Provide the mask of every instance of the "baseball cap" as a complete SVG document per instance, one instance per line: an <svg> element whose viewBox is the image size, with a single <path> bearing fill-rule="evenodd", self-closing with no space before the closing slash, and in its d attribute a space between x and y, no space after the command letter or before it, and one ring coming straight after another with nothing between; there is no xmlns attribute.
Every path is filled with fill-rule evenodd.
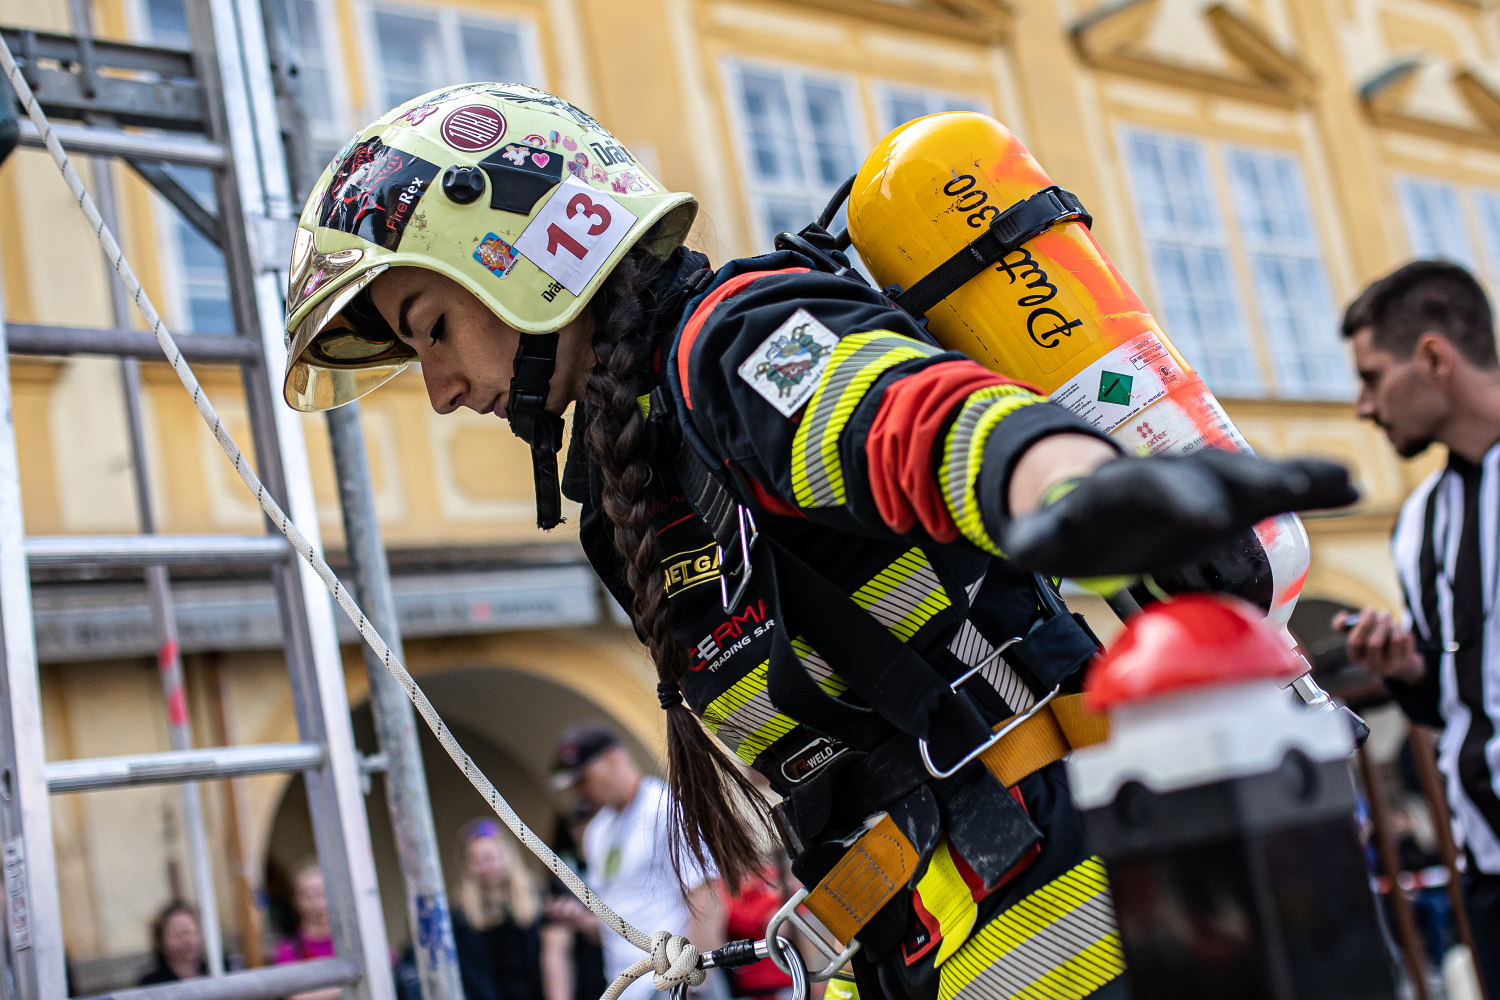
<svg viewBox="0 0 1500 1000"><path fill-rule="evenodd" d="M620 745L619 737L609 728L595 724L584 724L571 727L564 731L558 742L554 766L553 787L556 791L570 789L578 781L585 766L605 751Z"/></svg>

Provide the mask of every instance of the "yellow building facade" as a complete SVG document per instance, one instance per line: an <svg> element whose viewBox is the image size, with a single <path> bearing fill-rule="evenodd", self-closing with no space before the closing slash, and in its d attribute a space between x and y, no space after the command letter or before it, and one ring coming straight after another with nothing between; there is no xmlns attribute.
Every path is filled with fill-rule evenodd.
<svg viewBox="0 0 1500 1000"><path fill-rule="evenodd" d="M669 187L696 192L703 207L692 241L716 262L769 249L774 231L803 226L884 132L917 115L958 108L987 111L1019 134L1057 182L1083 198L1103 245L1262 455L1330 455L1352 467L1365 497L1352 511L1308 519L1315 550L1305 596L1339 604L1395 606L1400 599L1385 544L1402 498L1441 457L1401 462L1376 429L1353 420L1353 376L1336 327L1343 307L1364 284L1412 256L1444 255L1471 265L1492 290L1500 287L1500 11L1484 0L878 0L295 0L313 140L327 157L364 121L417 93L470 79L517 78L563 95L596 115ZM661 725L646 657L582 566L570 524L544 537L534 530L526 450L492 417L433 415L418 375L406 374L366 400L364 412L379 507L405 605L412 670L523 815L548 831L560 805L544 788L555 733L580 718L612 719L646 760L660 760ZM138 580L37 580L48 754L52 760L166 749L160 690L141 630ZM173 789L64 795L53 801L69 950L80 992L120 981L147 945L144 925L186 867ZM115 533L137 530L116 361L14 357L12 369L27 529L32 534ZM0 264L8 322L109 326L107 275L88 231L44 154L22 149L0 171ZM295 738L285 677L257 622L255 583L204 573L178 584L197 634L185 663L198 742L272 742ZM261 518L168 369L147 365L146 419L160 531L255 532ZM228 333L223 278L212 250L123 167L94 169L118 187L125 249L175 329ZM224 922L233 934L248 928L236 893L296 864L310 845L302 807L282 777L205 785ZM97 0L99 33L128 40L182 43L181 0ZM305 418L325 544L337 551L341 534L324 421ZM435 810L444 837L484 807L429 746ZM393 941L406 937L379 779L369 803ZM2 0L3 24L68 31L65 0ZM235 377L205 368L204 383L239 441L249 440ZM357 647L345 646L349 700L360 707L367 687Z"/></svg>

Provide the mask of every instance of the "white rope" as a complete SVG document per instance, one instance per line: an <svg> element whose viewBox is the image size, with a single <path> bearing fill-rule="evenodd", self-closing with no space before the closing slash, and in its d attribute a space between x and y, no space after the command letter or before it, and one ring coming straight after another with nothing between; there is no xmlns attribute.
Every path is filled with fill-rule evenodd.
<svg viewBox="0 0 1500 1000"><path fill-rule="evenodd" d="M649 955L622 973L604 994L602 1000L615 1000L628 984L648 972L654 972L654 986L664 991L684 982L696 986L704 980L704 970L697 969L698 953L684 937L663 931L649 938L602 901L522 820L463 749L410 674L362 612L347 589L269 493L231 437L124 256L56 136L4 40L0 38L0 63L113 267L156 338L164 354L224 452L269 519L326 585L327 589L386 668L396 678L442 747L508 827L604 924Z"/></svg>

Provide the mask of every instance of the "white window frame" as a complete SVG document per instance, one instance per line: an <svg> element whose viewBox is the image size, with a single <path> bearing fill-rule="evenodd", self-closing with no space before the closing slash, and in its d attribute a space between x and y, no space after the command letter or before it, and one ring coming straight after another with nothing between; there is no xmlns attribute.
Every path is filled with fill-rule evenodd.
<svg viewBox="0 0 1500 1000"><path fill-rule="evenodd" d="M870 144L869 132L857 80L847 74L809 69L797 64L724 56L720 61L721 75L744 199L751 226L753 252L768 252L773 248L768 244L762 246L762 239L772 237L765 207L765 200L777 197L808 199L812 204L812 213L806 221L812 223L843 179L827 184L818 179L811 161L814 153L805 153L803 160L804 184L800 188L758 180L749 141L750 130L741 105L740 71L750 69L782 74L799 88L808 77L835 83L842 92L849 115L850 136L856 152L855 170ZM791 138L798 148L811 149L812 141L804 109L793 99L790 108L796 135Z"/></svg>
<svg viewBox="0 0 1500 1000"><path fill-rule="evenodd" d="M1240 246L1249 275L1249 299L1254 302L1260 329L1271 357L1276 395L1280 398L1350 400L1355 392L1349 362L1338 331L1339 322L1323 247L1313 214L1302 160L1296 151L1277 147L1224 142L1210 144L1210 155L1219 155L1229 184L1230 201L1238 222ZM1297 190L1283 194L1285 207L1295 210L1306 220L1306 234L1303 238L1283 237L1262 238L1247 231L1230 157L1238 154L1288 160L1296 173ZM1272 329L1267 300L1262 297L1256 269L1257 258L1276 260L1279 264L1294 263L1304 269L1313 268L1301 290L1316 296L1320 291L1325 314L1317 323L1310 342L1286 343Z"/></svg>
<svg viewBox="0 0 1500 1000"><path fill-rule="evenodd" d="M1213 391L1228 398L1264 398L1267 394L1267 381L1256 354L1249 316L1245 307L1246 293L1236 267L1236 251L1226 226L1224 213L1227 208L1215 182L1213 158L1216 146L1203 136L1123 123L1116 132L1120 158L1130 195L1130 206L1136 222L1149 280L1155 292L1156 306L1159 313L1166 313L1160 290L1162 283L1157 274L1151 247L1154 242L1222 251L1228 260L1230 304L1238 319L1251 374L1256 384L1252 386L1216 386L1214 373L1200 368L1199 372ZM1154 237L1142 213L1127 145L1134 134L1194 143L1202 148L1208 178L1214 226L1211 234L1182 233L1166 237ZM1163 314L1156 317L1169 338L1174 334ZM1187 358L1197 368L1201 359Z"/></svg>
<svg viewBox="0 0 1500 1000"><path fill-rule="evenodd" d="M1413 257L1438 257L1455 262L1467 268L1492 289L1500 288L1500 227L1486 228L1480 206L1480 198L1490 201L1496 223L1500 223L1500 188L1458 182L1435 176L1403 172L1395 174L1393 181L1408 247ZM1461 244L1466 252L1462 257L1422 251L1415 245L1414 220L1404 188L1412 183L1446 189L1454 193L1458 215L1457 221Z"/></svg>
<svg viewBox="0 0 1500 1000"><path fill-rule="evenodd" d="M935 102L950 103L956 101L961 101L975 105L979 112L993 116L993 106L991 101L981 94L928 87L884 80L871 84L872 97L880 135L884 136L906 122L895 122L889 111L890 98L896 93L903 93L920 95L931 104ZM939 107L939 111L953 109ZM927 114L938 113L928 110Z"/></svg>
<svg viewBox="0 0 1500 1000"><path fill-rule="evenodd" d="M333 0L306 0L314 5L320 34L321 50L329 83L329 91L333 104L331 122L318 123L308 119L314 131L314 143L340 148L355 128L351 123L352 114L345 59L341 42L341 33Z"/></svg>
<svg viewBox="0 0 1500 1000"><path fill-rule="evenodd" d="M377 10L386 10L399 15L437 21L446 58L450 64L462 66L464 57L460 32L460 22L470 22L479 26L517 30L521 37L525 79L515 81L543 89L547 87L540 55L539 35L535 21L527 17L481 13L469 8L417 5L385 0L358 0L355 8L366 83L367 103L364 118L371 120L391 110L395 103L387 99L375 18ZM454 79L452 85L476 82L468 79Z"/></svg>

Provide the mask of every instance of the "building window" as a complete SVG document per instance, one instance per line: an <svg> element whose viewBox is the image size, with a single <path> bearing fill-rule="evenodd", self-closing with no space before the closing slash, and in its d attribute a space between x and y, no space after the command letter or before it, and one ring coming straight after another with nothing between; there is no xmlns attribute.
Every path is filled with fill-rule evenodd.
<svg viewBox="0 0 1500 1000"><path fill-rule="evenodd" d="M887 133L904 124L920 117L947 111L970 111L988 113L988 106L977 98L931 90L890 86L880 86L876 93L882 131Z"/></svg>
<svg viewBox="0 0 1500 1000"><path fill-rule="evenodd" d="M1348 399L1352 387L1317 235L1313 225L1301 169L1294 156L1262 150L1226 147L1224 154L1241 236L1250 267L1255 300L1270 351L1280 396Z"/></svg>
<svg viewBox="0 0 1500 1000"><path fill-rule="evenodd" d="M379 106L371 114L380 114L419 95L439 88L476 81L513 82L541 85L535 57L536 47L529 23L460 15L453 9L426 10L374 3L369 9L372 97Z"/></svg>
<svg viewBox="0 0 1500 1000"><path fill-rule="evenodd" d="M1262 383L1250 343L1233 271L1228 243L1215 197L1204 143L1188 138L1127 130L1122 139L1155 288L1161 326L1213 391L1231 396L1261 396Z"/></svg>
<svg viewBox="0 0 1500 1000"><path fill-rule="evenodd" d="M314 157L320 163L330 162L346 140L350 128L342 83L342 61L336 45L337 30L330 0L291 0L291 10L294 17L299 52L298 69L301 102L312 131Z"/></svg>
<svg viewBox="0 0 1500 1000"><path fill-rule="evenodd" d="M727 70L734 99L735 119L755 229L757 249L770 250L776 232L798 231L816 218L836 188L859 168L862 129L857 123L857 104L852 85L844 79L810 74L794 69L730 63ZM834 224L835 229L842 225L842 212Z"/></svg>
<svg viewBox="0 0 1500 1000"><path fill-rule="evenodd" d="M164 204L158 218L166 221L173 231L174 243L166 257L176 256L177 290L178 323L188 332L204 334L232 334L236 332L230 297L228 277L222 252L217 246L185 221L176 210ZM217 212L212 173L209 169L167 166L174 178L211 213Z"/></svg>
<svg viewBox="0 0 1500 1000"><path fill-rule="evenodd" d="M1474 269L1475 259L1467 234L1458 190L1453 186L1438 182L1407 177L1396 180L1397 192L1413 255L1420 258L1445 258Z"/></svg>
<svg viewBox="0 0 1500 1000"><path fill-rule="evenodd" d="M228 278L222 251L183 219L179 213L160 201L156 218L171 242L163 250L163 261L171 286L169 292L176 305L176 325L192 333L234 334L235 326L230 298ZM183 0L147 0L144 6L148 38L154 44L185 48L191 46ZM208 169L167 166L174 178L213 214L217 211L212 172Z"/></svg>

